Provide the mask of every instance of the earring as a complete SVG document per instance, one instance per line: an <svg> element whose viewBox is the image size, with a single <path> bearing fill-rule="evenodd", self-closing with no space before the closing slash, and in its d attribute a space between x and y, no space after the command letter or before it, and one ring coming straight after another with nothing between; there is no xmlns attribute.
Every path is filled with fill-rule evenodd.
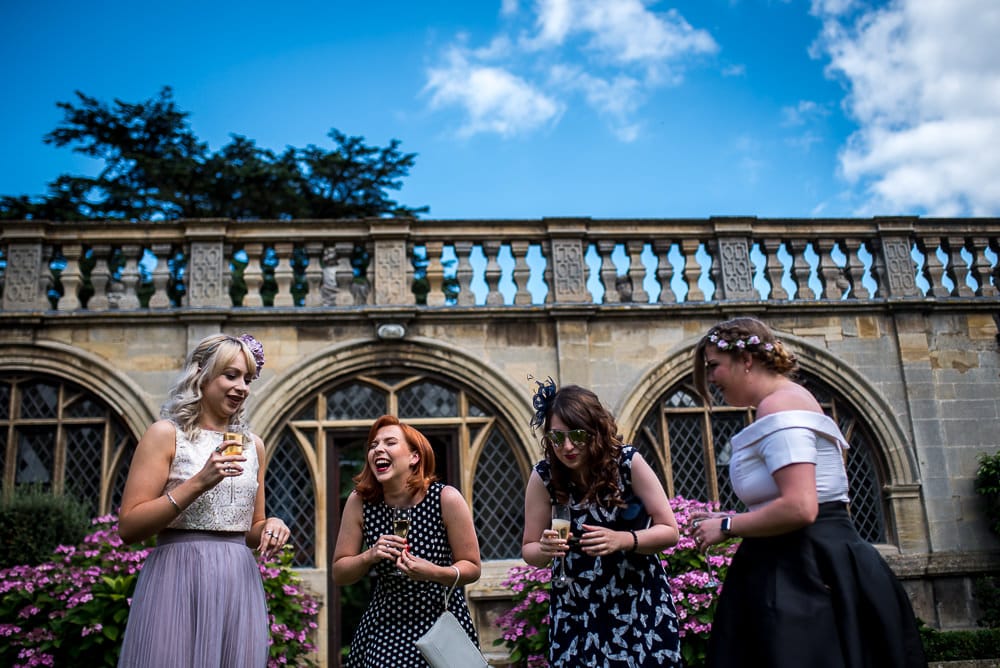
<svg viewBox="0 0 1000 668"><path fill-rule="evenodd" d="M751 368L747 367L745 369L745 374L749 374L750 373L750 369Z"/></svg>

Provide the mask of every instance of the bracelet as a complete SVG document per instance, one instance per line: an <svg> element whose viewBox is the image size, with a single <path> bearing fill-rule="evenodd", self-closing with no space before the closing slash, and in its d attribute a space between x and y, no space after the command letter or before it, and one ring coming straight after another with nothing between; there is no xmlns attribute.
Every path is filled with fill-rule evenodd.
<svg viewBox="0 0 1000 668"><path fill-rule="evenodd" d="M179 505L171 494L170 492L166 492L165 495L169 502L173 505L179 515L182 511Z"/></svg>
<svg viewBox="0 0 1000 668"><path fill-rule="evenodd" d="M630 551L633 552L637 552L639 545L636 530L629 530L632 536L633 541L633 545Z"/></svg>

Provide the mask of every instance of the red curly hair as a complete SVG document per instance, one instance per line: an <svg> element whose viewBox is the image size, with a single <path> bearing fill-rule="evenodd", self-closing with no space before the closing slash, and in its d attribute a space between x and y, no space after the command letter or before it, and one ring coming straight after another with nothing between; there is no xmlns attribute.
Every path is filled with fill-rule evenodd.
<svg viewBox="0 0 1000 668"><path fill-rule="evenodd" d="M418 454L419 461L411 467L410 475L405 485L412 495L418 496L424 493L437 478L435 471L436 463L433 449L427 438L419 431L413 427L400 421L395 415L383 415L374 422L369 432L366 444L370 444L374 441L378 431L386 426L398 426L410 451ZM369 465L366 454L365 465L362 471L353 478L356 486L355 490L364 501L369 502L382 500L384 496L382 485L376 478Z"/></svg>

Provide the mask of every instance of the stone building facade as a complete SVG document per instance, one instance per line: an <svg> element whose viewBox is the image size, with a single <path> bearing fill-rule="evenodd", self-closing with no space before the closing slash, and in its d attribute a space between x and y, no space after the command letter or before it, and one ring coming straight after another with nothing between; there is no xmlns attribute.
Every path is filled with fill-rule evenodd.
<svg viewBox="0 0 1000 668"><path fill-rule="evenodd" d="M449 221L383 220L255 222L205 220L162 223L90 223L0 222L0 470L4 492L29 481L89 499L95 513L115 512L134 445L157 411L188 349L207 334L251 332L266 345L267 366L252 387L252 427L267 443L269 513L282 515L292 528L299 571L325 603L320 641L325 661L343 643L350 602L327 576L341 509L373 418L390 411L423 430L436 448L440 476L463 492L473 510L484 558L483 579L467 589L485 648L497 634L491 624L510 596L500 583L519 555L524 483L541 447L528 426L534 377L590 386L617 416L622 433L652 461L670 495L736 504L725 467L728 438L752 417L747 411L704 406L691 387L692 349L706 329L719 319L746 314L765 319L799 357L805 381L849 437L854 521L900 575L921 620L940 628L974 627L978 611L971 591L975 576L1000 569L1000 542L990 531L973 487L978 455L1000 449L1000 222L996 219L802 219L713 218L700 220L613 220Z"/></svg>

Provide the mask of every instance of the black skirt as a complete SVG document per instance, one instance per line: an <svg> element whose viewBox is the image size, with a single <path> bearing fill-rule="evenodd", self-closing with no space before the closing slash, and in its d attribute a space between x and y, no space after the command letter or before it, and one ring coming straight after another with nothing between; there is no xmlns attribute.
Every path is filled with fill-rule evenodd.
<svg viewBox="0 0 1000 668"><path fill-rule="evenodd" d="M823 503L815 524L787 534L769 538L744 538L733 559L725 581L713 623L707 662L711 668L766 667L773 668L925 668L927 664L912 607L904 589L880 554L856 532L843 503Z"/></svg>

